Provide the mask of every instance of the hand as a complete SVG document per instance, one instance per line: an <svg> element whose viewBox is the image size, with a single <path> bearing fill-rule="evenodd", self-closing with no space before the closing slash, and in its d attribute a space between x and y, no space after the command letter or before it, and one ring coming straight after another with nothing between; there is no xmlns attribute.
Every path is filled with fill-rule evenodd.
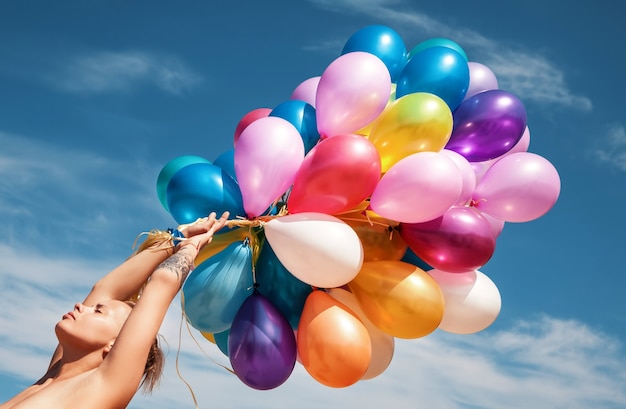
<svg viewBox="0 0 626 409"><path fill-rule="evenodd" d="M186 238L177 246L180 248L189 245L193 245L198 251L207 244L211 242L214 234L226 225L229 216L229 212L224 212L218 220L216 217L216 213L212 212L207 218L199 219L195 222L179 227L179 229Z"/></svg>

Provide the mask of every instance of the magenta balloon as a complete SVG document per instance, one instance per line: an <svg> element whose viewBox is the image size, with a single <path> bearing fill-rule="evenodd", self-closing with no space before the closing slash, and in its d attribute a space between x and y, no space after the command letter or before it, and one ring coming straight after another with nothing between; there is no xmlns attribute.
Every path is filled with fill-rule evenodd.
<svg viewBox="0 0 626 409"><path fill-rule="evenodd" d="M321 77L317 75L316 77L312 77L304 81L297 86L292 93L290 97L291 100L300 100L306 102L315 108L315 103L317 90L319 82Z"/></svg>
<svg viewBox="0 0 626 409"><path fill-rule="evenodd" d="M391 79L389 71L383 62L375 55L365 52L356 51L342 55L333 61L323 72L318 85L315 104L318 129L322 139L343 133L352 133L366 126L380 114L387 105L391 91Z"/></svg>
<svg viewBox="0 0 626 409"><path fill-rule="evenodd" d="M254 389L265 390L276 388L285 382L291 374L295 366L297 351L295 335L289 323L266 297L258 293L254 293L248 297L238 311L233 321L228 338L228 355L234 371L241 381Z"/></svg>
<svg viewBox="0 0 626 409"><path fill-rule="evenodd" d="M517 152L499 159L489 168L474 191L473 198L476 208L499 219L509 222L525 222L539 218L552 208L560 195L561 184L559 174L553 165L546 159L536 154L527 152Z"/></svg>
<svg viewBox="0 0 626 409"><path fill-rule="evenodd" d="M445 148L457 152L471 162L478 162L497 158L512 149L521 138L526 128L527 114L523 103L514 95L508 92L500 90L489 90L477 94L462 102L453 114L454 124L452 134Z"/></svg>
<svg viewBox="0 0 626 409"><path fill-rule="evenodd" d="M402 237L413 252L425 262L433 267L446 272L459 273L480 268L491 258L495 250L496 241L492 231L492 226L480 213L477 209L465 206L451 208L439 218L425 223L407 224L401 223L399 229Z"/></svg>
<svg viewBox="0 0 626 409"><path fill-rule="evenodd" d="M498 89L499 85L496 77L492 70L485 65L475 62L468 62L468 65L470 73L470 80L468 89L465 95L464 100L468 99L477 93L489 90Z"/></svg>
<svg viewBox="0 0 626 409"><path fill-rule="evenodd" d="M352 209L370 196L376 186L381 174L381 159L374 145L362 136L351 134L343 134L326 139L316 145L306 156L296 175L287 204L290 213L314 212L330 214L342 213Z"/></svg>

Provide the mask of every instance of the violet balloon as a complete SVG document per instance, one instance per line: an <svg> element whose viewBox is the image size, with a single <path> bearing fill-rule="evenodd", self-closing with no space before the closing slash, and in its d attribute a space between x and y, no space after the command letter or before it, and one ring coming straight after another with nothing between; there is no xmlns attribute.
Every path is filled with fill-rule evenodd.
<svg viewBox="0 0 626 409"><path fill-rule="evenodd" d="M434 220L423 223L406 224L401 222L399 229L402 237L417 256L433 267L447 272L458 273L480 268L491 258L495 250L496 241L492 231L492 225L475 208L463 206L457 206L451 208L440 217Z"/></svg>
<svg viewBox="0 0 626 409"><path fill-rule="evenodd" d="M464 98L466 100L478 93L489 90L498 89L499 86L498 81L494 73L485 65L475 62L468 62L468 66L470 75L469 87Z"/></svg>
<svg viewBox="0 0 626 409"><path fill-rule="evenodd" d="M546 159L537 154L526 152L518 152L506 156L495 162L487 171L474 191L473 198L476 208L499 219L509 222L526 222L539 218L552 208L560 195L561 184L559 174L553 165Z"/></svg>
<svg viewBox="0 0 626 409"><path fill-rule="evenodd" d="M296 340L293 330L287 320L283 317L278 309L264 296L258 293L253 293L242 305L233 321L228 339L228 355L234 371L241 381L254 389L265 390L276 388L285 382L289 377L294 369L297 356Z"/></svg>
<svg viewBox="0 0 626 409"><path fill-rule="evenodd" d="M527 116L526 110L521 100L511 93L500 90L489 90L477 94L462 102L453 114L454 122L453 132L445 148L457 152L471 162L478 162L485 161L499 157L513 148L521 138L526 128Z"/></svg>

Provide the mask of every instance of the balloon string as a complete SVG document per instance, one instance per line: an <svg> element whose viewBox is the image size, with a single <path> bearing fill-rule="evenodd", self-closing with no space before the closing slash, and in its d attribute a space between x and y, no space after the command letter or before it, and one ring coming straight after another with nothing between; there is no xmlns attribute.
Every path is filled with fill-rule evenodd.
<svg viewBox="0 0 626 409"><path fill-rule="evenodd" d="M176 371L178 376L183 382L187 387L191 395L196 409L199 409L197 400L193 389L189 383L185 380L180 371L179 364L179 359L181 347L182 339L182 325L185 318L184 308L181 308L181 321L179 329L179 334L178 345L175 362Z"/></svg>
<svg viewBox="0 0 626 409"><path fill-rule="evenodd" d="M363 222L363 223L367 222L371 226L376 225L386 227L391 227L393 226L387 223L384 223L373 221L368 216L367 220L360 219L356 218L342 217L338 217L342 220L346 221Z"/></svg>

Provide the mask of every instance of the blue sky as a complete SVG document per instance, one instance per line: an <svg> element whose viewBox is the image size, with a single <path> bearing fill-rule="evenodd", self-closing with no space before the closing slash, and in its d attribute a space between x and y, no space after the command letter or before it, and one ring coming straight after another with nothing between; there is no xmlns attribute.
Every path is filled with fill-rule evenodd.
<svg viewBox="0 0 626 409"><path fill-rule="evenodd" d="M275 106L286 100L301 81L319 74L339 54L350 35L367 24L385 24L400 33L409 49L427 38L446 37L462 46L470 60L489 66L498 77L500 88L515 93L525 104L531 136L530 150L548 159L558 169L563 187L557 204L546 215L532 222L506 225L491 260L481 270L495 282L502 296L502 312L491 328L474 335L454 335L438 331L418 340L398 341L392 365L378 377L344 389L330 389L315 382L300 365L284 385L267 393L250 389L219 365L228 363L215 347L195 333L202 351L183 327L179 371L194 389L200 407L259 408L287 407L396 408L617 408L626 407L626 309L623 259L625 218L626 135L622 96L626 94L626 57L619 42L626 36L616 1L537 2L334 0L211 3L198 1L25 1L0 3L0 220L4 229L0 239L0 401L4 401L40 377L55 345L54 324L75 302L81 300L95 280L126 257L138 232L176 224L159 202L155 189L158 173L169 160L181 155L197 155L212 160L232 146L234 129L241 117L254 108ZM129 408L193 407L193 399L174 369L182 313L176 299L161 330L170 345L166 373L160 390L151 397L138 396Z"/></svg>

